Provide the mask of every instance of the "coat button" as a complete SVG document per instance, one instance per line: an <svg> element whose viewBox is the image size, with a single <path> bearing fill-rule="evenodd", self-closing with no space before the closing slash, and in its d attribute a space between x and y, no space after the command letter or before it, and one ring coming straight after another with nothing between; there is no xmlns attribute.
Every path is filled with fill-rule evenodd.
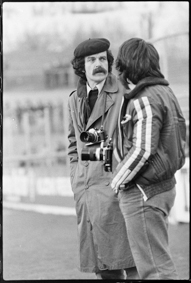
<svg viewBox="0 0 191 283"><path fill-rule="evenodd" d="M106 181L105 184L107 186L111 183L108 181Z"/></svg>
<svg viewBox="0 0 191 283"><path fill-rule="evenodd" d="M87 162L86 160L84 163L84 167L85 165L87 167L89 164L88 160Z"/></svg>

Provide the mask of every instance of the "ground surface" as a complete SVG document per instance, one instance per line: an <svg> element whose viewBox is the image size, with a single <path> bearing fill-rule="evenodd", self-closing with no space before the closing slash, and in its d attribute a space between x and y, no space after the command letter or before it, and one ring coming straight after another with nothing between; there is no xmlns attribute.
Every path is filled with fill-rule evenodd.
<svg viewBox="0 0 191 283"><path fill-rule="evenodd" d="M95 279L94 274L82 273L78 271L78 248L77 237L76 218L73 216L61 216L49 214L42 214L34 212L27 212L8 209L4 209L3 214L3 278L6 280L16 280L61 279L65 280L70 279ZM189 279L189 253L190 249L189 240L189 224L169 225L170 246L180 279ZM71 90L62 91L62 90L27 92L23 91L4 93L4 103L9 102L13 104L23 100L28 99L37 102L40 100L51 100L67 98ZM173 84L171 86L179 101L185 117L187 120L189 116L189 91L188 84ZM66 199L62 199L62 205L71 207L74 201ZM57 174L62 176L66 173L62 167L60 171L56 168ZM57 199L55 199L55 205L60 205ZM50 171L46 171L46 176L50 175ZM42 203L42 198L36 200ZM4 143L9 142L6 139Z"/></svg>
<svg viewBox="0 0 191 283"><path fill-rule="evenodd" d="M42 214L34 212L27 212L8 209L4 209L3 214L3 278L6 280L20 280L57 279L95 279L94 274L82 273L78 271L78 248L77 239L76 216L64 216L48 214ZM171 251L179 274L180 279L189 279L189 224L179 224L177 225L170 225L169 230Z"/></svg>

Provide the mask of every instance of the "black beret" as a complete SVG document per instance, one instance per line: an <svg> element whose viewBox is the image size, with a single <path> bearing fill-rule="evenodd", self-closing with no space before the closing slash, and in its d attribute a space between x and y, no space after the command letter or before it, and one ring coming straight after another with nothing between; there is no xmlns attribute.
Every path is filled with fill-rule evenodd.
<svg viewBox="0 0 191 283"><path fill-rule="evenodd" d="M103 38L95 38L93 39L89 39L85 41L84 41L78 45L74 51L74 56L77 57L84 57L95 54L106 51L109 49L110 43L107 39Z"/></svg>

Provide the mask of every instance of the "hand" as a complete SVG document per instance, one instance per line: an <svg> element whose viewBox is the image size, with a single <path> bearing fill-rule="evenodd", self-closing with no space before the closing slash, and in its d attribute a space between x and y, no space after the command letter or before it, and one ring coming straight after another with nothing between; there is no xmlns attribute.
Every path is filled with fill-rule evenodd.
<svg viewBox="0 0 191 283"><path fill-rule="evenodd" d="M119 193L119 187L117 186L112 185L112 184L111 182L111 187L114 193L117 194Z"/></svg>
<svg viewBox="0 0 191 283"><path fill-rule="evenodd" d="M118 194L119 192L119 188L116 188L112 190L115 192L113 193Z"/></svg>
<svg viewBox="0 0 191 283"><path fill-rule="evenodd" d="M126 123L130 120L131 120L131 115L127 114L123 117L123 118L121 122L122 125Z"/></svg>

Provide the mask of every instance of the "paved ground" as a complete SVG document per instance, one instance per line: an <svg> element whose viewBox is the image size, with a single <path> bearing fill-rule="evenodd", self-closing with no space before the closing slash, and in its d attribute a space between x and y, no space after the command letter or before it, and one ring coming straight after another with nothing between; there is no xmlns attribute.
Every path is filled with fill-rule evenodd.
<svg viewBox="0 0 191 283"><path fill-rule="evenodd" d="M78 271L78 248L77 239L76 216L69 216L46 214L42 214L35 212L11 210L12 209L4 209L3 214L3 278L6 280L13 280L64 279L95 279L94 274L82 273ZM177 225L170 225L169 230L171 251L181 280L189 278L189 224L179 224Z"/></svg>

